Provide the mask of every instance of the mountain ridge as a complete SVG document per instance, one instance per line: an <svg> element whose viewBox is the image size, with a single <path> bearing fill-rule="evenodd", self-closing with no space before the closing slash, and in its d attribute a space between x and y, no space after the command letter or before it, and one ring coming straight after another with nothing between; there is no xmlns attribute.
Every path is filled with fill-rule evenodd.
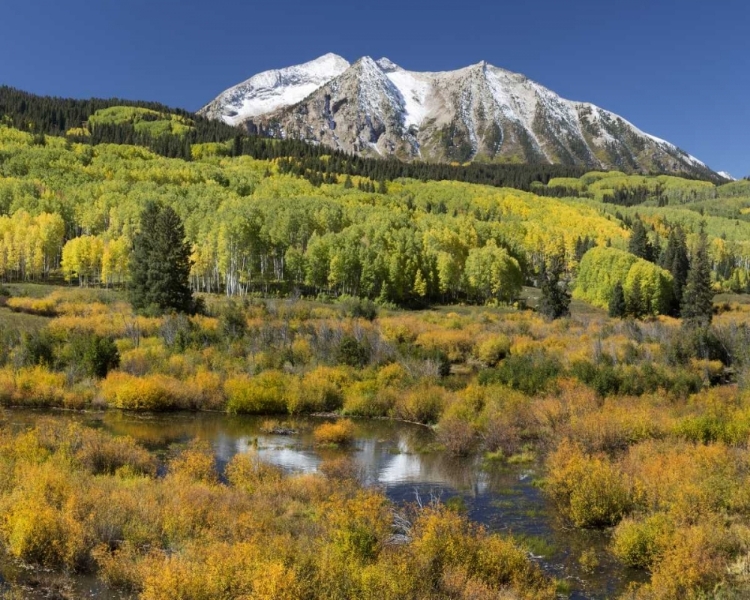
<svg viewBox="0 0 750 600"><path fill-rule="evenodd" d="M263 72L229 89L197 112L202 115L274 137L301 139L365 156L395 156L403 160L423 160L441 162L543 162L636 172L658 172L704 176L717 174L701 161L667 141L645 132L624 118L588 102L566 100L528 77L494 66L485 61L450 71L423 72L407 71L386 57L375 60L366 55L352 63L332 53L301 65ZM276 80L279 85L258 85Z"/></svg>

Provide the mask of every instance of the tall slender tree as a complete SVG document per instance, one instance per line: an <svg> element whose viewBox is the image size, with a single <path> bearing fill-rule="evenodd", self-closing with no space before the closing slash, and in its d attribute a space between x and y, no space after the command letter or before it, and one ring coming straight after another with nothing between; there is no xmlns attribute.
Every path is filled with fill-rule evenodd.
<svg viewBox="0 0 750 600"><path fill-rule="evenodd" d="M708 245L707 236L702 225L700 232L698 242L690 261L690 266L682 297L681 316L685 321L706 325L711 323L713 312L713 291L711 287L711 267L708 252Z"/></svg>
<svg viewBox="0 0 750 600"><path fill-rule="evenodd" d="M643 223L639 218L634 221L628 248L629 252L643 259L653 262L654 258L654 250Z"/></svg>
<svg viewBox="0 0 750 600"><path fill-rule="evenodd" d="M133 257L131 263L131 302L136 309L155 307L161 310L174 310L180 312L194 312L195 305L189 283L191 264L191 249L185 238L184 226L176 212L170 207L165 207L150 201L141 215L140 231L134 237Z"/></svg>
<svg viewBox="0 0 750 600"><path fill-rule="evenodd" d="M690 264L685 234L681 227L678 225L671 229L666 246L660 258L660 266L671 273L674 279L675 313L679 313L684 288L687 280Z"/></svg>
<svg viewBox="0 0 750 600"><path fill-rule="evenodd" d="M542 264L541 273L541 297L538 307L538 311L550 320L568 316L570 312L569 308L571 300L571 295L567 287L567 283L562 280L565 268L565 261L564 248L560 248L557 252L552 255Z"/></svg>

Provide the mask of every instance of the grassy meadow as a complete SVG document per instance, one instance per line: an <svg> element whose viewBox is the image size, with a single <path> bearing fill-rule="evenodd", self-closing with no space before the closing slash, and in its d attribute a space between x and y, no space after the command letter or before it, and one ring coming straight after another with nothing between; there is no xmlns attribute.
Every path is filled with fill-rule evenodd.
<svg viewBox="0 0 750 600"><path fill-rule="evenodd" d="M11 407L153 411L206 410L240 414L294 415L324 413L347 417L314 433L320 445L347 445L352 437L350 418L383 416L433 426L438 450L459 455L482 453L494 464L541 460L544 465L543 489L568 527L607 530L612 552L624 565L650 573L649 581L628 593L632 598L741 598L748 589L745 567L750 546L750 397L747 390L749 304L743 296L719 297L712 326L687 330L679 320L661 316L640 321L613 319L583 303L574 303L571 317L549 322L531 310L465 306L413 311L382 308L350 297L335 302L250 298L241 301L209 296L205 315L137 316L120 291L13 284L4 286L0 356L0 404ZM513 539L486 534L450 508L396 509L379 491L363 488L344 463L316 475L287 475L249 455L236 458L220 479L208 448L197 442L164 464L167 476L157 475L160 460L138 444L81 426L43 423L25 431L3 426L0 540L10 555L30 565L94 574L109 585L144 598L343 598L358 597L427 598L552 598L566 587L544 576ZM394 523L402 523L407 543L394 543ZM527 289L528 304L534 304L536 293Z"/></svg>

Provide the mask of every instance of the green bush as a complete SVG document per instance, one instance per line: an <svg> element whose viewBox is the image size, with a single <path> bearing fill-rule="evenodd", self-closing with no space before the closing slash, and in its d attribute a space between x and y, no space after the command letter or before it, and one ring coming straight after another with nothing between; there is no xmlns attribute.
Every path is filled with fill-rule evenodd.
<svg viewBox="0 0 750 600"><path fill-rule="evenodd" d="M366 345L360 342L355 338L351 336L344 336L336 349L336 363L353 367L363 367L369 362L370 356L370 350Z"/></svg>
<svg viewBox="0 0 750 600"><path fill-rule="evenodd" d="M512 355L503 360L498 367L481 371L478 378L480 385L502 384L522 392L528 395L535 395L547 390L563 369L558 360L541 351L534 354Z"/></svg>
<svg viewBox="0 0 750 600"><path fill-rule="evenodd" d="M109 371L118 367L120 363L120 355L114 340L109 337L103 337L93 333L74 333L69 340L68 351L68 359L72 365L80 368L87 376L102 378L106 377Z"/></svg>

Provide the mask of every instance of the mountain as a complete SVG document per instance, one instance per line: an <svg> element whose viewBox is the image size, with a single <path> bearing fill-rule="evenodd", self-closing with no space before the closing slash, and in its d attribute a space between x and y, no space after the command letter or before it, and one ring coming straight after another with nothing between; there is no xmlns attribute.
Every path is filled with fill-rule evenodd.
<svg viewBox="0 0 750 600"><path fill-rule="evenodd" d="M737 179L731 175L731 174L726 171L721 171L717 173L717 174L721 177L727 180L732 181L737 181Z"/></svg>
<svg viewBox="0 0 750 600"><path fill-rule="evenodd" d="M235 125L254 117L268 114L278 109L285 108L300 102L334 78L345 72L351 66L346 60L339 56L329 53L315 60L300 65L278 70L267 71L254 76L246 81L227 90L199 112L210 118L220 118L230 125Z"/></svg>
<svg viewBox="0 0 750 600"><path fill-rule="evenodd" d="M597 169L617 169L633 172L679 173L699 177L716 176L704 163L664 140L649 135L621 117L592 104L567 100L524 76L482 62L462 69L443 72L409 72L384 57L376 61L366 56L352 64L332 53L302 65L262 73L228 90L198 112L202 115L276 137L301 139L366 156L395 156L404 160L419 159L440 162L548 162Z"/></svg>

